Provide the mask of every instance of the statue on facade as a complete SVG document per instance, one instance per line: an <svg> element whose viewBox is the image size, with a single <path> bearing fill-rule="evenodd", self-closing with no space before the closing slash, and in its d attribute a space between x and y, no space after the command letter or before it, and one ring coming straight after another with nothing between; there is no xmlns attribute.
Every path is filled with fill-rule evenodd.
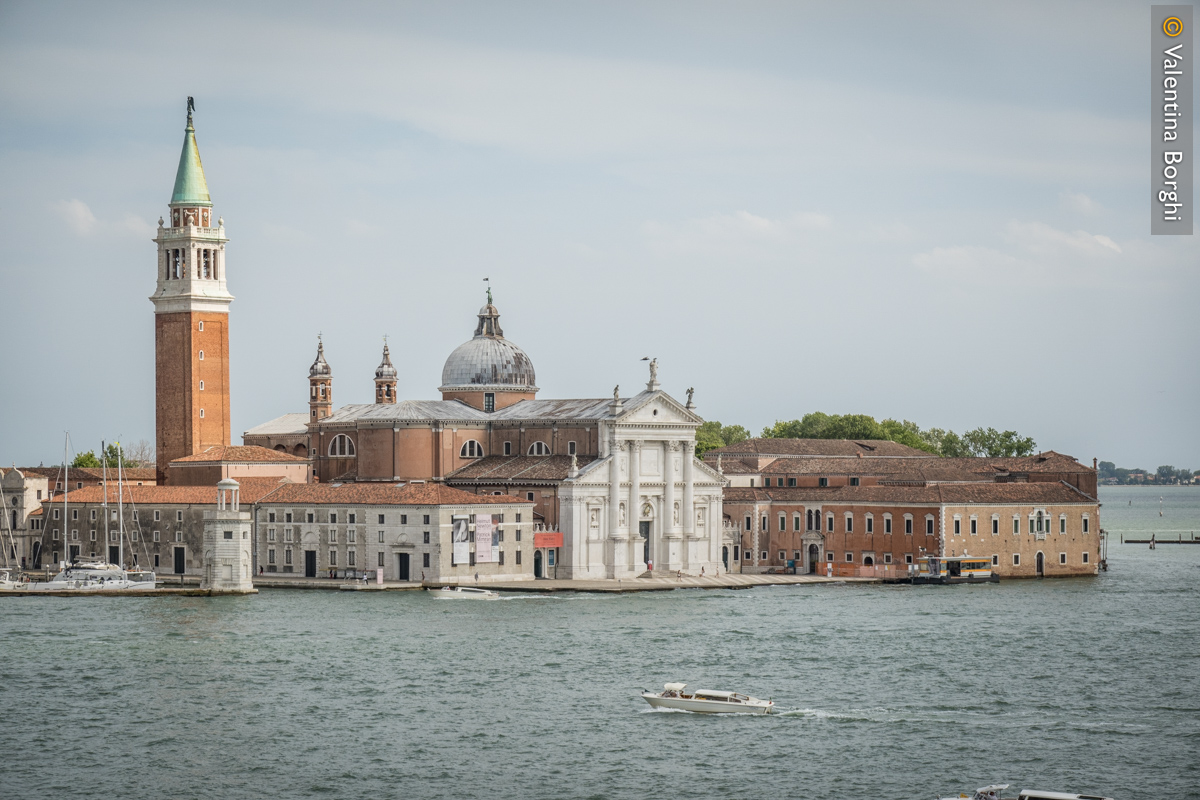
<svg viewBox="0 0 1200 800"><path fill-rule="evenodd" d="M694 406L693 399L694 391L695 391L693 387L689 387L686 391L687 399L687 406L690 407Z"/></svg>
<svg viewBox="0 0 1200 800"><path fill-rule="evenodd" d="M657 359L655 358L649 362L650 378L651 382L657 382Z"/></svg>
<svg viewBox="0 0 1200 800"><path fill-rule="evenodd" d="M613 402L616 403L620 401L619 394L619 385L615 385L613 392Z"/></svg>

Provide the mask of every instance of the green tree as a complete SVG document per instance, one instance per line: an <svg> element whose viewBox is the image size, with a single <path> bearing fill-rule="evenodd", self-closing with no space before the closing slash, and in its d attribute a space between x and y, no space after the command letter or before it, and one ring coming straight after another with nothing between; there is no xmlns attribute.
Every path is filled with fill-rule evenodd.
<svg viewBox="0 0 1200 800"><path fill-rule="evenodd" d="M962 438L972 456L999 457L1024 456L1033 454L1036 444L1031 437L1022 437L1015 431L1000 432L993 428L985 429L981 427L964 434Z"/></svg>
<svg viewBox="0 0 1200 800"><path fill-rule="evenodd" d="M101 462L96 456L94 451L87 451L78 454L70 465L73 468L98 468L102 466Z"/></svg>
<svg viewBox="0 0 1200 800"><path fill-rule="evenodd" d="M696 452L698 456L710 450L744 441L750 437L749 431L742 426L738 425L723 426L719 421L712 420L704 423L697 429L696 440Z"/></svg>
<svg viewBox="0 0 1200 800"><path fill-rule="evenodd" d="M1158 466L1155 475L1155 477L1158 482L1167 483L1173 482L1177 476L1176 469L1172 466L1168 465Z"/></svg>
<svg viewBox="0 0 1200 800"><path fill-rule="evenodd" d="M924 439L918 426L914 423L907 420L900 422L890 419L886 419L879 423L885 434L886 439L914 448L937 454L939 450Z"/></svg>

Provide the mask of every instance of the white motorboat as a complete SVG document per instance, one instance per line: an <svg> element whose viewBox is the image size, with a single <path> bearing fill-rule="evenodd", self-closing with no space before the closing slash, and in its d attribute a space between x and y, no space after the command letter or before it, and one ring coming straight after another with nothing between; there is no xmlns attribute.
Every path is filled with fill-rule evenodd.
<svg viewBox="0 0 1200 800"><path fill-rule="evenodd" d="M499 592L473 587L453 586L445 586L436 589L432 588L427 590L437 599L464 599L487 600L498 600L500 596Z"/></svg>
<svg viewBox="0 0 1200 800"><path fill-rule="evenodd" d="M21 591L81 592L94 591L133 591L154 589L156 585L156 575L151 571L129 571L113 564L96 561L85 561L63 566L59 573L47 581L32 581L18 586Z"/></svg>
<svg viewBox="0 0 1200 800"><path fill-rule="evenodd" d="M1101 796L1025 789L1017 795L1017 800L1112 800ZM968 798L972 800L1003 800L1002 791L1010 786L1007 784L997 784L978 788L971 796L964 793L952 798L943 798L940 800L964 800Z"/></svg>
<svg viewBox="0 0 1200 800"><path fill-rule="evenodd" d="M775 704L770 700L766 701L736 692L704 690L688 691L686 683L665 683L663 693L654 693L643 690L641 695L653 708L668 708L699 713L723 713L768 714Z"/></svg>
<svg viewBox="0 0 1200 800"><path fill-rule="evenodd" d="M22 583L18 580L12 579L9 571L0 571L0 591L19 589Z"/></svg>

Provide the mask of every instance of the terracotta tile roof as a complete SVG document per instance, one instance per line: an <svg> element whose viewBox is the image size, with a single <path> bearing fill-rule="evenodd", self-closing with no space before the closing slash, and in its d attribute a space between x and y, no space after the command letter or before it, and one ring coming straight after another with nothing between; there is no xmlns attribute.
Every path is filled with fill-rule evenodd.
<svg viewBox="0 0 1200 800"><path fill-rule="evenodd" d="M849 486L825 488L753 488L731 487L724 490L724 504L737 504L773 502L780 503L821 503L833 505L849 505L857 503L890 503L898 505L982 504L1062 504L1081 503L1093 505L1097 502L1067 484L1059 482L1031 483L995 483L985 482L937 484L922 486Z"/></svg>
<svg viewBox="0 0 1200 800"><path fill-rule="evenodd" d="M934 458L938 456L888 440L792 439L756 438L705 452L705 460L715 460L717 454L736 457L740 455L774 456L855 457L859 455L881 457L915 457Z"/></svg>
<svg viewBox="0 0 1200 800"><path fill-rule="evenodd" d="M72 467L69 471L69 481L72 485L77 482L91 483L96 482L102 482L104 478L104 470L100 468L92 468ZM54 467L22 467L18 469L26 475L34 475L46 478L53 484L57 480L61 480L62 474L62 466ZM156 481L156 475L155 468L129 467L124 467L122 471L125 479L132 482L141 481ZM111 482L116 480L116 469L111 467L108 471L108 480Z"/></svg>
<svg viewBox="0 0 1200 800"><path fill-rule="evenodd" d="M722 458L721 463L722 472L727 475L752 474L758 474L761 470L736 458ZM704 461L712 468L716 469L716 459Z"/></svg>
<svg viewBox="0 0 1200 800"><path fill-rule="evenodd" d="M456 505L531 504L525 499L504 495L478 495L438 483L407 483L401 486L390 483L302 484L286 483L261 502L271 504L312 505L344 505L367 504L390 505Z"/></svg>
<svg viewBox="0 0 1200 800"><path fill-rule="evenodd" d="M556 455L552 456L488 456L465 466L447 476L446 481L453 483L513 483L517 484L562 481L569 475L571 456ZM596 460L596 456L577 456L577 462L580 469Z"/></svg>
<svg viewBox="0 0 1200 800"><path fill-rule="evenodd" d="M216 446L210 447L200 453L172 460L170 464L186 464L228 462L259 463L267 462L276 463L306 463L307 460L290 454L254 445L242 445L240 446Z"/></svg>
<svg viewBox="0 0 1200 800"><path fill-rule="evenodd" d="M967 457L960 458L898 457L788 457L778 458L757 469L742 462L723 459L723 469L729 474L760 473L764 475L792 475L859 476L870 475L895 480L915 480L933 482L978 481L992 481L999 475L1015 473L1059 473L1066 474L1089 473L1093 470L1068 456L1051 453L1037 456L1007 458Z"/></svg>
<svg viewBox="0 0 1200 800"><path fill-rule="evenodd" d="M217 491L215 486L154 486L125 484L122 501L142 505L196 504L215 505L217 501ZM239 479L241 505L253 503L281 486L285 479L275 477L256 477ZM104 486L86 486L80 489L69 490L66 495L67 503L102 503L104 499ZM111 482L108 487L108 502L114 505L118 499L117 486ZM44 502L59 507L63 501L60 495Z"/></svg>

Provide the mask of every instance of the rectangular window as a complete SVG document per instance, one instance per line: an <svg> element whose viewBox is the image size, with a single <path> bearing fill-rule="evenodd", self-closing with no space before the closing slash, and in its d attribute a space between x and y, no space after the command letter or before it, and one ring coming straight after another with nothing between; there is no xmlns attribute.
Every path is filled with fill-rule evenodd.
<svg viewBox="0 0 1200 800"><path fill-rule="evenodd" d="M96 509L92 509L90 512L90 518L91 520L95 520L97 518L97 514Z"/></svg>
<svg viewBox="0 0 1200 800"><path fill-rule="evenodd" d="M489 392L484 394L484 412L490 413L495 411L495 394Z"/></svg>
<svg viewBox="0 0 1200 800"><path fill-rule="evenodd" d="M356 566L356 551L352 549L348 551L347 558L347 566Z"/></svg>
<svg viewBox="0 0 1200 800"><path fill-rule="evenodd" d="M426 514L427 515L423 515L423 524L425 525L429 525L430 523L430 515Z"/></svg>
<svg viewBox="0 0 1200 800"><path fill-rule="evenodd" d="M521 530L522 529L518 528L515 531L515 541L521 541ZM519 514L518 516L518 522L519 520Z"/></svg>
<svg viewBox="0 0 1200 800"><path fill-rule="evenodd" d="M853 562L853 553L851 552L846 552L845 554L845 558L846 562L851 563Z"/></svg>
<svg viewBox="0 0 1200 800"><path fill-rule="evenodd" d="M336 566L337 562L337 550L331 549L329 552L329 562L328 562L331 567Z"/></svg>
<svg viewBox="0 0 1200 800"><path fill-rule="evenodd" d="M293 562L293 553L291 547L285 549L285 564L290 566Z"/></svg>
<svg viewBox="0 0 1200 800"><path fill-rule="evenodd" d="M999 520L997 516L992 519L992 528L991 533L994 535L998 535L999 530Z"/></svg>
<svg viewBox="0 0 1200 800"><path fill-rule="evenodd" d="M476 566L476 553L472 551L469 555L469 566Z"/></svg>
<svg viewBox="0 0 1200 800"><path fill-rule="evenodd" d="M153 512L153 518L156 522L161 520L161 513L158 509Z"/></svg>
<svg viewBox="0 0 1200 800"><path fill-rule="evenodd" d="M778 553L779 561L781 562L786 561L786 552L782 550L781 549Z"/></svg>
<svg viewBox="0 0 1200 800"><path fill-rule="evenodd" d="M1067 555L1065 552L1061 552L1059 561L1060 565L1065 565L1067 562Z"/></svg>
<svg viewBox="0 0 1200 800"><path fill-rule="evenodd" d="M337 524L337 512L329 512L329 524Z"/></svg>
<svg viewBox="0 0 1200 800"><path fill-rule="evenodd" d="M913 519L906 517L905 520L905 534L910 536L913 532Z"/></svg>
<svg viewBox="0 0 1200 800"><path fill-rule="evenodd" d="M828 487L828 477L819 477L819 487Z"/></svg>
<svg viewBox="0 0 1200 800"><path fill-rule="evenodd" d="M527 492L527 500L531 502L534 501L535 497L534 492Z"/></svg>
<svg viewBox="0 0 1200 800"><path fill-rule="evenodd" d="M400 524L402 525L406 525L407 523L407 515L403 513L400 517Z"/></svg>
<svg viewBox="0 0 1200 800"><path fill-rule="evenodd" d="M905 563L908 564L912 564L913 562L913 555L911 554L906 554L905 557Z"/></svg>
<svg viewBox="0 0 1200 800"><path fill-rule="evenodd" d="M293 522L293 515L290 511L285 514L285 522L289 523Z"/></svg>
<svg viewBox="0 0 1200 800"><path fill-rule="evenodd" d="M268 548L268 564L276 564L276 548Z"/></svg>
<svg viewBox="0 0 1200 800"><path fill-rule="evenodd" d="M892 518L889 516L885 516L884 521L884 534L892 534Z"/></svg>
<svg viewBox="0 0 1200 800"><path fill-rule="evenodd" d="M314 513L309 512L306 516L307 522L311 524L315 522L315 517Z"/></svg>
<svg viewBox="0 0 1200 800"><path fill-rule="evenodd" d="M503 443L503 454L506 456L510 456L512 451L511 442L507 441Z"/></svg>
<svg viewBox="0 0 1200 800"><path fill-rule="evenodd" d="M328 540L330 544L336 544L337 540L337 534L336 530L330 529Z"/></svg>
<svg viewBox="0 0 1200 800"><path fill-rule="evenodd" d="M999 562L999 558L998 554L993 554L991 562L992 566L998 566Z"/></svg>
<svg viewBox="0 0 1200 800"><path fill-rule="evenodd" d="M515 554L515 565L522 565L522 551L518 549Z"/></svg>
<svg viewBox="0 0 1200 800"><path fill-rule="evenodd" d="M227 540L233 540L233 531L223 531L223 538Z"/></svg>
<svg viewBox="0 0 1200 800"><path fill-rule="evenodd" d="M745 530L749 532L752 528L751 517L746 515L745 520Z"/></svg>
<svg viewBox="0 0 1200 800"><path fill-rule="evenodd" d="M971 535L977 535L977 525L978 521L975 517L970 520L970 531Z"/></svg>
<svg viewBox="0 0 1200 800"><path fill-rule="evenodd" d="M797 483L795 477L789 477L787 480L787 487L796 487Z"/></svg>
<svg viewBox="0 0 1200 800"><path fill-rule="evenodd" d="M892 553L884 553L884 560L885 564L892 564Z"/></svg>
<svg viewBox="0 0 1200 800"><path fill-rule="evenodd" d="M423 544L430 544L430 532L426 530L423 534Z"/></svg>
<svg viewBox="0 0 1200 800"><path fill-rule="evenodd" d="M834 528L834 518L832 514L828 514L827 517L827 532L833 532Z"/></svg>
<svg viewBox="0 0 1200 800"><path fill-rule="evenodd" d="M745 550L744 555L744 560L748 560L752 559L752 554L750 550Z"/></svg>
<svg viewBox="0 0 1200 800"><path fill-rule="evenodd" d="M500 551L499 552L499 562L498 562L500 566L503 566L505 562L504 559L504 551L502 550Z"/></svg>
<svg viewBox="0 0 1200 800"><path fill-rule="evenodd" d="M522 520L522 516L521 512L516 512L515 515L515 522L519 524Z"/></svg>
<svg viewBox="0 0 1200 800"><path fill-rule="evenodd" d="M761 551L761 560L763 561L767 561L768 559L768 553L766 550L762 550L764 551Z"/></svg>
<svg viewBox="0 0 1200 800"><path fill-rule="evenodd" d="M156 530L154 531L153 532L153 541L156 542L160 542L160 532Z"/></svg>
<svg viewBox="0 0 1200 800"><path fill-rule="evenodd" d="M568 451L567 455L577 455L576 445L576 441L569 441L567 449Z"/></svg>
<svg viewBox="0 0 1200 800"><path fill-rule="evenodd" d="M1020 564L1020 554L1013 554L1013 565L1015 566L1019 566Z"/></svg>
<svg viewBox="0 0 1200 800"><path fill-rule="evenodd" d="M798 514L793 515L793 531L800 531L802 522L801 523L802 517Z"/></svg>
<svg viewBox="0 0 1200 800"><path fill-rule="evenodd" d="M378 534L378 541L379 543L383 543L385 542L384 531L379 531Z"/></svg>
<svg viewBox="0 0 1200 800"><path fill-rule="evenodd" d="M845 532L849 533L853 531L853 517L850 515L846 515L844 519L845 519Z"/></svg>
<svg viewBox="0 0 1200 800"><path fill-rule="evenodd" d="M356 543L356 529L348 529L347 534L347 543Z"/></svg>
<svg viewBox="0 0 1200 800"><path fill-rule="evenodd" d="M779 532L785 532L787 528L786 523L786 515L780 514L778 519L779 527Z"/></svg>
<svg viewBox="0 0 1200 800"><path fill-rule="evenodd" d="M1035 519L1031 516L1029 519L1028 525L1029 529L1029 533L1031 534L1035 533Z"/></svg>
<svg viewBox="0 0 1200 800"><path fill-rule="evenodd" d="M427 568L430 567L430 554L427 552L423 554L423 567Z"/></svg>
<svg viewBox="0 0 1200 800"><path fill-rule="evenodd" d="M873 533L873 517L869 515L865 519L866 528L866 532L869 534Z"/></svg>
<svg viewBox="0 0 1200 800"><path fill-rule="evenodd" d="M377 524L381 525L385 524L385 515L383 514L379 514L377 520Z"/></svg>
<svg viewBox="0 0 1200 800"><path fill-rule="evenodd" d="M348 513L348 524L356 524L356 513Z"/></svg>
<svg viewBox="0 0 1200 800"><path fill-rule="evenodd" d="M761 526L760 530L766 532L769 530L767 517L764 515L761 519Z"/></svg>
<svg viewBox="0 0 1200 800"><path fill-rule="evenodd" d="M1019 516L1013 515L1013 535L1019 535L1020 531L1020 525Z"/></svg>
<svg viewBox="0 0 1200 800"><path fill-rule="evenodd" d="M931 536L934 532L934 519L927 517L926 522L926 534Z"/></svg>
<svg viewBox="0 0 1200 800"><path fill-rule="evenodd" d="M269 512L268 515L268 522L272 523L276 522L276 516L275 512Z"/></svg>
<svg viewBox="0 0 1200 800"><path fill-rule="evenodd" d="M850 477L850 486L860 486L860 477Z"/></svg>
<svg viewBox="0 0 1200 800"><path fill-rule="evenodd" d="M175 541L177 542L181 542L183 541L182 532L183 531L177 530L175 533Z"/></svg>
<svg viewBox="0 0 1200 800"><path fill-rule="evenodd" d="M181 522L183 518L183 514L181 510L178 510L177 513L176 518L178 522Z"/></svg>
<svg viewBox="0 0 1200 800"><path fill-rule="evenodd" d="M953 522L954 535L959 535L961 532L961 520L956 518ZM927 533L931 533L930 532L927 525Z"/></svg>
<svg viewBox="0 0 1200 800"><path fill-rule="evenodd" d="M1065 516L1060 516L1060 534L1066 534L1066 520Z"/></svg>
<svg viewBox="0 0 1200 800"><path fill-rule="evenodd" d="M154 567L157 568L160 566L160 558L159 554L155 554L154 557L153 564L154 562Z"/></svg>
<svg viewBox="0 0 1200 800"><path fill-rule="evenodd" d="M1089 553L1086 551L1082 553L1082 563L1087 564L1089 563Z"/></svg>
<svg viewBox="0 0 1200 800"><path fill-rule="evenodd" d="M835 560L835 556L833 552L831 551L830 551L826 553L827 559L828 562L832 562Z"/></svg>
<svg viewBox="0 0 1200 800"><path fill-rule="evenodd" d="M1082 528L1083 534L1088 534L1090 529L1090 520L1088 516L1084 516L1082 521L1083 523Z"/></svg>

